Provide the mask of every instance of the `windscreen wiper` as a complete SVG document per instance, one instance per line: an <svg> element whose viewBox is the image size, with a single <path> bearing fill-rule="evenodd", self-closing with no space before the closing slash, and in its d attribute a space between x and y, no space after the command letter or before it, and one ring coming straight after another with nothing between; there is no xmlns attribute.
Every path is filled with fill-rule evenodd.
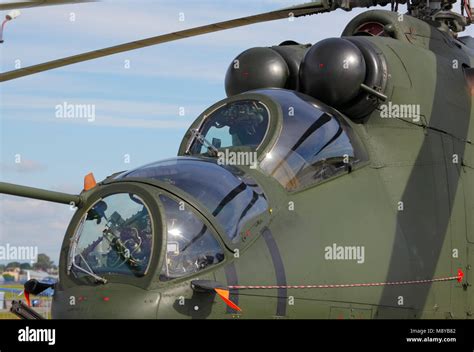
<svg viewBox="0 0 474 352"><path fill-rule="evenodd" d="M79 255L84 263L86 264L89 270L87 270L81 267L75 263L75 256L78 238L72 241L71 248L70 250L72 254L70 256L68 268L68 273L74 268L92 277L98 282L105 284L108 283L106 279L94 273L92 269L87 262L84 257L80 253ZM83 223L80 225L83 226Z"/></svg>
<svg viewBox="0 0 474 352"><path fill-rule="evenodd" d="M211 143L206 139L202 133L200 133L198 129L192 129L191 131L194 138L196 140L202 145L208 148L209 154L210 156L217 157L218 155L218 149Z"/></svg>
<svg viewBox="0 0 474 352"><path fill-rule="evenodd" d="M107 283L107 280L104 278L95 274L83 257L80 253L79 255L84 263L88 266L89 270L87 270L81 267L75 263L75 259L72 260L72 265L71 267L76 269L92 277L98 282L105 284Z"/></svg>

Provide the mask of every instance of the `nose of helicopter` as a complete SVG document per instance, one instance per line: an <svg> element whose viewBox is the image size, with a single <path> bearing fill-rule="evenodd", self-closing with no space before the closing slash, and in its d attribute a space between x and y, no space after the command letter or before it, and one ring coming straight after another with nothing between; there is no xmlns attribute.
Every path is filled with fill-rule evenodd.
<svg viewBox="0 0 474 352"><path fill-rule="evenodd" d="M160 298L160 293L139 288L135 286L115 283L109 283L105 285L95 286L77 286L62 290L56 290L53 297L52 314L52 319L156 319L157 315Z"/></svg>

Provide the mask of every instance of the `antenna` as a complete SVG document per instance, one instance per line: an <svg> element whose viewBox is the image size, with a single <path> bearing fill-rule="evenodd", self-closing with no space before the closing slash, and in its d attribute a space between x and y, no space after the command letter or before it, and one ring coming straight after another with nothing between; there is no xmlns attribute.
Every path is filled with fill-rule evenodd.
<svg viewBox="0 0 474 352"><path fill-rule="evenodd" d="M8 22L20 16L21 12L18 10L12 10L6 15L5 19L2 23L0 31L0 43L2 43L4 42L3 38L3 34L4 28Z"/></svg>

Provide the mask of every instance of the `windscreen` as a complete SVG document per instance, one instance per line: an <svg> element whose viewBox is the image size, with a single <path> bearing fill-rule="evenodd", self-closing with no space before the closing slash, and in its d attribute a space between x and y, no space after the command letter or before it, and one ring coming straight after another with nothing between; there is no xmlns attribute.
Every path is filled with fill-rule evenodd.
<svg viewBox="0 0 474 352"><path fill-rule="evenodd" d="M275 144L260 163L260 167L265 173L274 178L288 191L296 191L322 182L332 177L350 172L354 166L363 161L367 160L367 155L360 140L340 113L325 106L315 99L296 92L275 89L259 91L267 94L280 105L283 113L282 118L282 128L278 139Z"/></svg>
<svg viewBox="0 0 474 352"><path fill-rule="evenodd" d="M190 207L165 195L161 195L160 198L165 210L167 234L166 248L164 261L160 276L160 281L166 281L193 274L223 261L224 259L224 253L213 232L199 217Z"/></svg>
<svg viewBox="0 0 474 352"><path fill-rule="evenodd" d="M206 206L224 229L228 237L234 242L238 241L240 230L247 221L265 212L268 208L267 201L262 189L252 178L236 167L225 165L218 165L216 160L187 157L181 157L151 164L119 176L119 178L139 177L156 179L168 183L185 191Z"/></svg>
<svg viewBox="0 0 474 352"><path fill-rule="evenodd" d="M87 275L118 274L138 276L143 276L146 272L151 258L153 243L153 234L150 214L142 199L136 195L127 193L120 193L105 197L94 204L82 219L74 236L70 252L69 266L71 272L75 275Z"/></svg>
<svg viewBox="0 0 474 352"><path fill-rule="evenodd" d="M192 154L207 154L210 148L218 150L223 148L240 147L247 147L255 149L260 145L264 138L269 124L269 113L267 107L262 103L255 100L242 100L228 103L211 113L204 121L198 132L200 138L195 138L189 151Z"/></svg>

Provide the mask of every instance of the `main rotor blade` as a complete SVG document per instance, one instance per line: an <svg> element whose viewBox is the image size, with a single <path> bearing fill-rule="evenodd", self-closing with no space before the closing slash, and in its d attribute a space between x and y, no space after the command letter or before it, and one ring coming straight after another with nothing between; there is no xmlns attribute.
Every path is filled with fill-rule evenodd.
<svg viewBox="0 0 474 352"><path fill-rule="evenodd" d="M61 5L70 4L74 4L88 2L95 2L99 0L30 0L30 1L27 0L23 1L14 1L0 2L0 9L1 11L5 10L9 10L23 8L29 8L43 6Z"/></svg>
<svg viewBox="0 0 474 352"><path fill-rule="evenodd" d="M331 0L317 0L309 3L251 16L225 21L184 30L118 45L60 59L15 70L6 72L0 74L0 82L3 82L49 70L73 64L128 51L182 39L243 26L286 18L306 16L333 10L338 5L332 5ZM338 3L335 0L334 4Z"/></svg>

